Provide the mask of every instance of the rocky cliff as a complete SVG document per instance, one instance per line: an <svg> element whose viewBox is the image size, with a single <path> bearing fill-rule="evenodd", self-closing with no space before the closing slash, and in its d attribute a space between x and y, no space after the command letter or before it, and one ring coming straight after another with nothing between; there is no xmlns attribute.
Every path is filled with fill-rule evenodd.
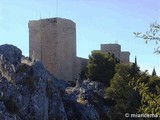
<svg viewBox="0 0 160 120"><path fill-rule="evenodd" d="M104 103L104 86L100 83L93 81L89 80L85 80L81 83L77 81L76 86L70 87L68 83L64 81L57 79L45 69L41 61L29 58L23 56L21 50L14 46L5 44L0 46L0 120L106 120L107 115L106 115L108 108Z"/></svg>

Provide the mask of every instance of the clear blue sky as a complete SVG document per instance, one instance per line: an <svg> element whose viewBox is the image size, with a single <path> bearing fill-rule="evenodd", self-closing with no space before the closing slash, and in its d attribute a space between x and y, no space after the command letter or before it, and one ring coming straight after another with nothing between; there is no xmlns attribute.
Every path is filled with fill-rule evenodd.
<svg viewBox="0 0 160 120"><path fill-rule="evenodd" d="M58 17L66 18L72 20L76 23L77 31L77 55L83 57L87 58L91 51L95 49L100 49L100 44L113 43L116 41L121 45L121 49L125 51L130 51L131 55L129 60L134 61L135 56L137 56L138 63L142 70L149 69L147 70L152 71L153 67L155 66L157 72L160 76L160 55L153 54L154 42L146 45L143 40L136 39L132 32L144 32L149 29L150 24L156 21L160 24L160 0L98 0L58 0ZM4 44L6 43L15 45L22 50L24 55L28 56L29 46L28 23L29 20L34 20L42 18L49 18L57 16L56 8L56 0L0 0L0 44Z"/></svg>

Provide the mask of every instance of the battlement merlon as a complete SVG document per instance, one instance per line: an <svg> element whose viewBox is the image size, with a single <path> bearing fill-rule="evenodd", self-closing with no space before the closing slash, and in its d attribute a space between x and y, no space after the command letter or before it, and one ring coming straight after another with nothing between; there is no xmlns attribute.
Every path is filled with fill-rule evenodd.
<svg viewBox="0 0 160 120"><path fill-rule="evenodd" d="M46 25L50 23L53 24L53 23L58 24L62 24L62 23L66 24L64 23L69 24L73 27L77 26L76 25L76 23L71 20L57 17L55 18L48 18L36 20L30 20L28 24L28 28L30 28L30 26L32 26L34 24L39 24L43 23L43 26L46 22Z"/></svg>

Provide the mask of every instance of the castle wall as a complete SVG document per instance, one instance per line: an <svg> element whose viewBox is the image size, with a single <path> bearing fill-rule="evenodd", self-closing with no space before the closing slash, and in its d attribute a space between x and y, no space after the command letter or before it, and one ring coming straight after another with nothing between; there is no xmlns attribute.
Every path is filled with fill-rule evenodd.
<svg viewBox="0 0 160 120"><path fill-rule="evenodd" d="M40 26L41 26L40 22L35 22L31 21L33 22L29 22L29 55L31 58L33 53L37 59L41 60L41 44L42 46L41 41L41 30ZM37 54L34 54L35 53Z"/></svg>
<svg viewBox="0 0 160 120"><path fill-rule="evenodd" d="M89 59L79 58L81 57L76 57L76 24L72 21L67 19L57 18L52 18L48 19L45 19L29 21L28 28L29 26L29 55L30 57L35 56L33 57L42 61L46 69L52 73L59 79L70 81L74 80L79 77L79 73L86 67L88 60ZM120 59L121 61L125 63L129 63L129 57L130 53L128 52L121 52L121 46L118 44L101 44L101 50L103 53L107 53L114 54L116 58Z"/></svg>
<svg viewBox="0 0 160 120"><path fill-rule="evenodd" d="M130 54L130 52L126 51L122 51L120 54L120 60L125 63L128 64L129 64L130 60L129 58Z"/></svg>
<svg viewBox="0 0 160 120"><path fill-rule="evenodd" d="M76 59L77 66L76 64L76 76L74 77L79 78L79 75L82 71L83 70L86 68L88 61L89 60L84 58L78 57Z"/></svg>
<svg viewBox="0 0 160 120"><path fill-rule="evenodd" d="M30 21L29 24L29 31L30 37L29 35L30 47L30 57L31 57L34 50L35 57L42 61L47 70L48 70L54 74L57 78L69 81L73 80L75 75L74 70L75 72L76 56L76 27L75 23L70 20L59 18L52 18L50 19L45 19L34 21Z"/></svg>
<svg viewBox="0 0 160 120"><path fill-rule="evenodd" d="M103 53L107 53L114 54L115 57L119 59L120 59L121 46L118 44L101 44L101 50Z"/></svg>
<svg viewBox="0 0 160 120"><path fill-rule="evenodd" d="M130 60L129 58L130 54L128 51L121 51L121 46L118 44L101 44L101 50L103 53L107 53L114 54L114 56L120 60L120 61L125 63L128 64L129 64Z"/></svg>

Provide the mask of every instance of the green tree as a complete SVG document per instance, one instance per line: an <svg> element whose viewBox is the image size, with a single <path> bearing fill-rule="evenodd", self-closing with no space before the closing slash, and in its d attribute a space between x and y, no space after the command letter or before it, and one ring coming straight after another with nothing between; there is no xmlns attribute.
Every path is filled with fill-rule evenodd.
<svg viewBox="0 0 160 120"><path fill-rule="evenodd" d="M147 31L145 31L147 32L142 34L141 32L134 32L134 33L136 37L144 39L147 44L149 41L154 41L157 47L154 48L154 53L160 54L160 44L159 46L160 38L160 24L159 24L155 22L156 23L154 23L150 25L150 29Z"/></svg>
<svg viewBox="0 0 160 120"><path fill-rule="evenodd" d="M134 86L134 88L137 92L138 91L142 98L141 99L141 106L139 107L139 111L137 112L144 114L151 114L160 115L160 103L159 105L160 101L160 78L159 78L155 76L153 76L149 77L146 73L145 71L144 73L142 73L140 78L136 81L132 81L131 84L131 86ZM149 82L146 82L147 81Z"/></svg>
<svg viewBox="0 0 160 120"><path fill-rule="evenodd" d="M130 71L130 77L134 78L134 80L137 76L138 77L140 70L140 69L137 64L137 58L135 56L135 61L136 62L132 63Z"/></svg>
<svg viewBox="0 0 160 120"><path fill-rule="evenodd" d="M92 53L89 57L89 59L87 67L87 77L93 80L99 80L97 81L104 83L107 87L109 84L110 78L111 80L115 72L115 59L113 59L111 55L102 53L103 52L97 51L92 51Z"/></svg>
<svg viewBox="0 0 160 120"><path fill-rule="evenodd" d="M142 99L141 100L141 104L142 104L139 109L139 113L151 114L155 114L160 115L160 78L156 76L156 72L155 69L153 69L152 76L147 75L147 73L146 72L142 73L138 79L139 80L132 80L131 85L135 87L133 88L137 91L138 89L140 96L141 94ZM136 37L144 39L147 44L150 41L154 41L157 47L154 49L154 53L160 54L160 44L159 46L160 38L160 24L156 23L154 23L150 25L150 29L143 34L139 33L140 32L134 33Z"/></svg>
<svg viewBox="0 0 160 120"><path fill-rule="evenodd" d="M117 64L115 69L116 71L116 72L113 78L110 82L110 88L109 86L106 90L106 100L106 104L109 104L107 101L111 100L114 101L113 104L109 105L110 106L111 106L108 113L110 119L121 120L125 119L125 113L137 113L139 107L141 103L140 104L141 100L139 93L132 88L134 87L129 85L130 81L132 81L133 78L130 76L131 66L126 64L120 63L121 64Z"/></svg>
<svg viewBox="0 0 160 120"><path fill-rule="evenodd" d="M156 87L159 86L160 88L160 78L157 76L150 76L148 84L149 86L149 91L153 93L157 92Z"/></svg>
<svg viewBox="0 0 160 120"><path fill-rule="evenodd" d="M86 76L87 68L86 67L83 69L82 70L79 74L79 79L82 80L82 81L87 79L87 74Z"/></svg>
<svg viewBox="0 0 160 120"><path fill-rule="evenodd" d="M156 73L155 66L152 72L152 76L156 76Z"/></svg>

